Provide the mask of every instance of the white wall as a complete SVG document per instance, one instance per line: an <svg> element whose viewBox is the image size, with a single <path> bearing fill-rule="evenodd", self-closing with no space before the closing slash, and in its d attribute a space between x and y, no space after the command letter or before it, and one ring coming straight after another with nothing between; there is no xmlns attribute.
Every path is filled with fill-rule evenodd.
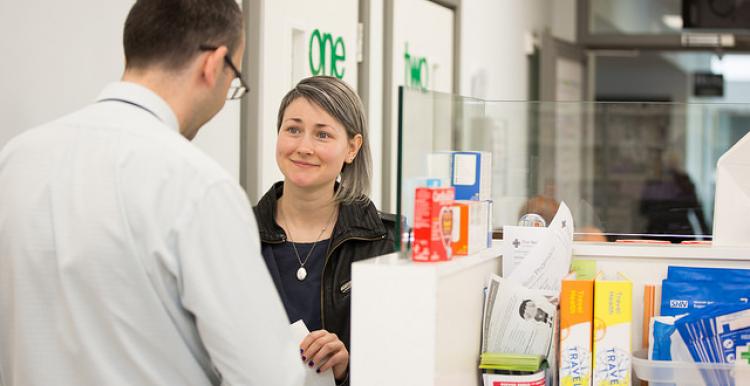
<svg viewBox="0 0 750 386"><path fill-rule="evenodd" d="M105 1L87 0L57 1L29 0L17 2L7 1L0 2L0 39L3 59L0 63L0 105L2 109L0 116L0 148L11 138L24 130L57 118L93 102L106 84L119 79L122 75L124 59L122 44L122 32L125 19L133 1ZM228 102L227 107L202 129L195 143L221 164L236 179L239 175L239 102Z"/></svg>
<svg viewBox="0 0 750 386"><path fill-rule="evenodd" d="M312 75L308 62L308 53L309 41L314 30L331 34L333 38L342 37L346 48L346 58L341 65L345 68L343 80L357 90L356 42L358 19L358 1L351 0L343 2L335 0L305 1L294 0L253 0L261 2L262 8L261 28L263 52L260 78L262 83L257 85L261 96L256 127L250 127L251 131L257 130L259 149L260 170L256 196L261 197L274 182L281 180L283 176L278 169L275 158L277 112L282 98L301 78Z"/></svg>
<svg viewBox="0 0 750 386"><path fill-rule="evenodd" d="M460 87L458 91L462 95L494 100L525 100L528 96L528 75L526 45L527 34L542 31L550 26L550 6L555 0L471 0L462 2Z"/></svg>
<svg viewBox="0 0 750 386"><path fill-rule="evenodd" d="M574 34L573 10L560 11L567 6L574 8L575 0L474 0L462 2L460 85L459 94L494 101L523 101L529 99L529 62L528 55L532 53L535 42L545 29L555 32L560 39L571 40ZM496 223L509 216L515 218L518 209L527 197L526 187L530 172L527 164L528 116L526 104L503 104L488 102L485 108L488 119L481 123L489 134L486 140L493 143L490 148L493 152L493 195L495 199L493 214Z"/></svg>
<svg viewBox="0 0 750 386"><path fill-rule="evenodd" d="M118 79L123 70L122 27L132 1L111 2L90 0L64 1L29 0L20 2L0 1L0 39L3 58L0 62L0 105L2 109L0 116L0 147L12 137L24 130L61 116L92 102L106 83Z"/></svg>
<svg viewBox="0 0 750 386"><path fill-rule="evenodd" d="M372 180L370 198L377 208L382 208L382 181L384 173L382 159L383 161L383 90L384 22L384 0L370 0L365 2L368 7L369 21L364 27L364 32L370 41L367 54L368 60L363 64L367 66L368 79L364 80L369 84L366 97L366 106L370 138L370 146L373 163L372 172Z"/></svg>
<svg viewBox="0 0 750 386"><path fill-rule="evenodd" d="M384 206L384 210L396 212L396 177L398 145L398 86L404 86L408 89L435 91L445 93L453 93L454 12L450 9L428 0L399 0L393 2L393 24L391 53L391 62L386 64L386 71L391 71L390 98L391 102L390 111L391 142L388 146L392 150L390 154L391 176L390 190L388 197L389 206ZM403 113L416 115L418 119L414 120L404 117L404 122L419 122L419 128L408 124L404 129L410 133L403 135L402 178L425 176L415 171L424 170L425 154L437 149L432 135L444 130L449 132L452 118L446 115L446 119L439 119L440 107L429 101L419 106L411 106ZM402 191L402 196L414 193ZM407 52L409 56L408 64L406 58Z"/></svg>

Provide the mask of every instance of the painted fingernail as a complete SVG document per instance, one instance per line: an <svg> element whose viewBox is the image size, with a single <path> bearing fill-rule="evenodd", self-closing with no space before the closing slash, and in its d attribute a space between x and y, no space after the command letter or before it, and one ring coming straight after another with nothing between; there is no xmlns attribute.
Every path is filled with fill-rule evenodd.
<svg viewBox="0 0 750 386"><path fill-rule="evenodd" d="M300 353L303 353L304 351L304 349L300 348Z"/></svg>
<svg viewBox="0 0 750 386"><path fill-rule="evenodd" d="M306 361L306 358L303 354L302 359L304 361Z"/></svg>
<svg viewBox="0 0 750 386"><path fill-rule="evenodd" d="M320 373L320 368L318 368L317 370L316 368L316 373Z"/></svg>
<svg viewBox="0 0 750 386"><path fill-rule="evenodd" d="M313 367L314 363L313 361L309 361L308 365L311 367Z"/></svg>

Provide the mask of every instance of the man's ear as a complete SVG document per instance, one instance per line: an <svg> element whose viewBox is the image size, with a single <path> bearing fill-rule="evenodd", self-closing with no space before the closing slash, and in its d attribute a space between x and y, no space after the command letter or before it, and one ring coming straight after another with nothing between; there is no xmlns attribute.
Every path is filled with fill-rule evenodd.
<svg viewBox="0 0 750 386"><path fill-rule="evenodd" d="M221 46L215 50L206 52L207 53L201 62L201 74L203 79L211 89L215 86L218 79L219 79L220 75L224 68L224 59L229 49L225 46Z"/></svg>

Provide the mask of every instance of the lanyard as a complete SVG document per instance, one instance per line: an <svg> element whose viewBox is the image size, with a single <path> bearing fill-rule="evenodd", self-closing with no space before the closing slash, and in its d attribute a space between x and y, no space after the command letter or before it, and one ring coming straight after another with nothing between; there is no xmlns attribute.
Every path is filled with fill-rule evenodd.
<svg viewBox="0 0 750 386"><path fill-rule="evenodd" d="M151 110L141 105L134 102L123 99L117 98L105 98L98 101L97 102L97 103L101 102L110 101L119 102L131 105L141 109L149 113L155 117L160 121L162 121L162 119L155 113Z"/></svg>

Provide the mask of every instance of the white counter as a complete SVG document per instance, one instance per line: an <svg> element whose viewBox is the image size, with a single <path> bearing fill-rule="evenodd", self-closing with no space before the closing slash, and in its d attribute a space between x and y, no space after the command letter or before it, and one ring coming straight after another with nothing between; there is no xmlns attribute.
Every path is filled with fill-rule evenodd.
<svg viewBox="0 0 750 386"><path fill-rule="evenodd" d="M439 263L416 263L395 253L356 263L352 266L351 384L358 386L407 385L476 385L483 301L483 289L490 273L499 273L501 248L497 247L472 256L457 257L450 261Z"/></svg>
<svg viewBox="0 0 750 386"><path fill-rule="evenodd" d="M502 242L497 240L493 248L477 255L465 257L442 263L416 263L395 253L356 263L352 267L352 302L351 363L352 386L411 385L479 385L478 364L484 286L490 273L499 273L501 265ZM573 243L573 258L595 260L598 269L607 272L622 272L633 281L633 350L640 348L643 311L643 285L648 284L660 284L670 265L716 267L750 268L750 248L734 248L703 246L602 243Z"/></svg>

